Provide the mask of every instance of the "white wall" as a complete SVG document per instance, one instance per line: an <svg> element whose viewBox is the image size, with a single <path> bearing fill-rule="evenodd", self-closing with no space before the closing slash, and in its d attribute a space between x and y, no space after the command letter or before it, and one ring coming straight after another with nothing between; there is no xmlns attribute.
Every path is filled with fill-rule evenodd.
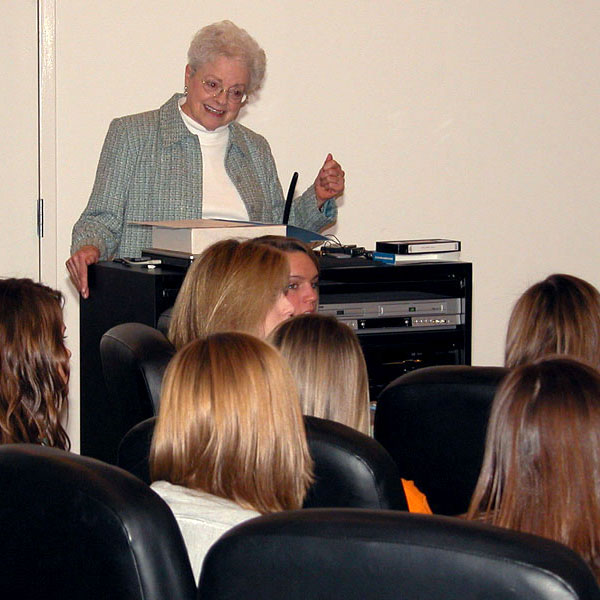
<svg viewBox="0 0 600 600"><path fill-rule="evenodd" d="M347 188L334 231L343 242L373 247L375 240L406 237L452 237L463 241L463 257L474 263L474 364L501 364L505 326L511 305L526 286L557 270L584 277L600 288L600 273L596 272L600 186L600 4L597 0L561 1L472 0L412 0L285 2L272 0L209 2L186 0L108 0L91 4L73 0L61 0L56 8L58 254L67 258L71 226L87 202L104 134L112 117L156 108L182 86L187 47L192 34L203 25L227 17L246 28L266 48L269 74L259 98L242 113L241 122L264 134L271 144L285 188L294 169L300 172L299 190L310 184L327 152L332 151L347 171ZM73 347L77 326L74 294L67 309Z"/></svg>
<svg viewBox="0 0 600 600"><path fill-rule="evenodd" d="M0 114L9 115L14 111L14 97L19 98L20 108L29 118L3 120L0 141L0 242L0 277L27 277L39 279L39 246L37 234L38 162L38 145L37 94L38 86L37 67L38 41L36 29L37 15L37 6L34 0L4 0L0 22L0 37L3 41L4 50L0 56Z"/></svg>

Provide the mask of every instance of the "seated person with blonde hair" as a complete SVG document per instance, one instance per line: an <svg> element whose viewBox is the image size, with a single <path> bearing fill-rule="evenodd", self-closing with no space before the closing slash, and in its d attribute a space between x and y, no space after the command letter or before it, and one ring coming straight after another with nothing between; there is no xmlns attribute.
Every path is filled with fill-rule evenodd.
<svg viewBox="0 0 600 600"><path fill-rule="evenodd" d="M229 239L215 243L204 251L192 264L187 273L174 305L168 337L178 350L193 339L224 331L241 331L263 338L278 324L293 315L293 308L287 297L289 278L289 265L285 254L275 248L248 240Z"/></svg>
<svg viewBox="0 0 600 600"><path fill-rule="evenodd" d="M294 316L302 314L312 313L316 311L319 297L318 287L319 283L319 263L316 254L307 244L295 238L275 235L264 235L254 240L259 243L267 244L284 252L288 258L290 269L289 283L287 296L294 308Z"/></svg>
<svg viewBox="0 0 600 600"><path fill-rule="evenodd" d="M263 341L245 333L219 333L191 342L178 352L167 368L162 391L160 408L151 448L150 463L152 487L169 505L177 520L187 547L196 581L199 575L204 555L220 535L236 524L258 515L301 508L308 488L312 482L312 465L295 384L286 362L276 350Z"/></svg>
<svg viewBox="0 0 600 600"><path fill-rule="evenodd" d="M295 317L280 324L267 338L288 361L299 389L301 407L303 414L339 422L355 429L366 435L370 434L368 375L363 353L357 336L347 325L330 316L311 314ZM402 480L410 512L432 513L425 497L416 487L412 481Z"/></svg>

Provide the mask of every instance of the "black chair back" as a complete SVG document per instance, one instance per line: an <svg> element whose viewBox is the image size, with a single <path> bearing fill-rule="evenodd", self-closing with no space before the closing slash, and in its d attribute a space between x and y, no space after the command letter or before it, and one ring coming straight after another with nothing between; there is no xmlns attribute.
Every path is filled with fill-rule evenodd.
<svg viewBox="0 0 600 600"><path fill-rule="evenodd" d="M419 490L424 493L433 512L437 514L456 515L466 512L481 468L489 412L497 387L508 370L500 367L436 366L419 369L401 376L384 389L378 400L375 418L374 436L396 461L401 477L414 481Z"/></svg>
<svg viewBox="0 0 600 600"><path fill-rule="evenodd" d="M134 426L123 438L119 446L117 462L118 466L139 478L145 483L149 485L152 483L150 475L149 464L150 451L154 430L156 423L156 417L151 417Z"/></svg>
<svg viewBox="0 0 600 600"><path fill-rule="evenodd" d="M406 499L397 467L385 449L375 440L351 428L336 422L306 415L304 418L310 452L315 464L315 481L308 494L304 504L304 508L335 507L408 510Z"/></svg>
<svg viewBox="0 0 600 600"><path fill-rule="evenodd" d="M56 449L24 444L0 446L0 521L2 556L0 582L0 597L25 599L96 600L161 600L167 598L190 599L196 597L196 587L184 542L172 513L159 496L133 476L114 466Z"/></svg>
<svg viewBox="0 0 600 600"><path fill-rule="evenodd" d="M306 498L305 507L350 507L407 510L406 500L397 468L390 456L375 440L339 423L313 417L305 417L308 445L315 464L315 481ZM156 418L151 418L135 426L123 439L119 448L118 465L150 484L148 459Z"/></svg>
<svg viewBox="0 0 600 600"><path fill-rule="evenodd" d="M170 325L172 317L173 309L173 305L161 313L157 323L157 329L166 336L168 336L168 332Z"/></svg>
<svg viewBox="0 0 600 600"><path fill-rule="evenodd" d="M580 557L565 546L537 537L448 517L423 516L394 511L378 511L347 509L312 509L279 513L253 519L239 525L224 534L209 551L204 562L199 583L198 598L202 600L221 600L225 598L243 598L247 600L301 600L323 598L330 600L440 600L512 600L519 598L530 600L599 600L600 591L592 573Z"/></svg>
<svg viewBox="0 0 600 600"><path fill-rule="evenodd" d="M118 439L122 438L131 427L158 412L162 379L166 368L176 350L163 334L156 329L140 323L124 323L113 327L102 336L100 344L100 351L105 382L111 397L115 416L114 422L119 431Z"/></svg>

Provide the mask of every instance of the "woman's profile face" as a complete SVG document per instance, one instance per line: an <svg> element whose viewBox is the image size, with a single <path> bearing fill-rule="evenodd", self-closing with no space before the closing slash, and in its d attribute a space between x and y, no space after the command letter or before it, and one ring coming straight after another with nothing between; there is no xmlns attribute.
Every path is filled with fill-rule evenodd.
<svg viewBox="0 0 600 600"><path fill-rule="evenodd" d="M63 339L62 348L68 360L70 360L72 356L72 353L66 344L66 327L63 323L62 327L62 331ZM60 365L59 368L59 373L62 378L67 385L69 381L69 373L66 373Z"/></svg>
<svg viewBox="0 0 600 600"><path fill-rule="evenodd" d="M207 129L211 131L228 124L236 119L243 104L240 100L242 95L247 91L249 83L249 71L241 59L219 56L212 61L203 65L194 71L190 65L186 65L185 82L188 90L186 100L181 109L190 117Z"/></svg>
<svg viewBox="0 0 600 600"><path fill-rule="evenodd" d="M287 295L282 292L278 297L276 302L267 314L264 326L264 337L268 336L271 331L278 325L294 315L294 308Z"/></svg>
<svg viewBox="0 0 600 600"><path fill-rule="evenodd" d="M305 253L301 251L285 252L290 266L290 274L287 297L294 307L294 316L315 312L317 307L318 299L318 281L319 277L317 269L310 257Z"/></svg>

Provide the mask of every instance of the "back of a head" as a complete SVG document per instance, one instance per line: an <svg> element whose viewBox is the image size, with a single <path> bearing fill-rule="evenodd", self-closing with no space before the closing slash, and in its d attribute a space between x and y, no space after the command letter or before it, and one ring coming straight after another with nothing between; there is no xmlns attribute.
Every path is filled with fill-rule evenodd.
<svg viewBox="0 0 600 600"><path fill-rule="evenodd" d="M535 284L525 291L515 304L510 317L506 338L505 365L511 367L527 363L550 354L568 355L600 368L600 294L596 288L587 282L574 276L562 274L554 274Z"/></svg>
<svg viewBox="0 0 600 600"><path fill-rule="evenodd" d="M350 328L333 317L316 314L309 314L296 317L279 325L269 337L269 341L278 348L288 361L299 388L301 405L304 414L337 421L367 434L369 433L369 402L367 369L358 338Z"/></svg>
<svg viewBox="0 0 600 600"><path fill-rule="evenodd" d="M69 447L69 441L60 420L68 400L69 354L64 343L64 328L61 293L29 279L0 279L0 443L24 442L40 443L65 449Z"/></svg>
<svg viewBox="0 0 600 600"><path fill-rule="evenodd" d="M516 368L504 379L495 397L489 423L483 465L468 514L472 518L482 518L496 525L543 536L563 543L582 554L598 576L600 572L600 451L600 373L588 365L567 357L551 356Z"/></svg>
<svg viewBox="0 0 600 600"><path fill-rule="evenodd" d="M151 450L151 473L153 481L164 480L233 500L242 506L264 513L300 507L311 480L312 467L294 383L288 367L279 353L265 342L247 334L230 332L216 334L191 342L178 352L167 369L164 380L159 414Z"/></svg>
<svg viewBox="0 0 600 600"><path fill-rule="evenodd" d="M262 337L266 316L288 284L289 266L285 255L277 249L248 240L242 241L230 239L218 242L205 250L192 264L187 273L175 303L169 329L169 340L179 349L192 340L218 332L239 331Z"/></svg>

